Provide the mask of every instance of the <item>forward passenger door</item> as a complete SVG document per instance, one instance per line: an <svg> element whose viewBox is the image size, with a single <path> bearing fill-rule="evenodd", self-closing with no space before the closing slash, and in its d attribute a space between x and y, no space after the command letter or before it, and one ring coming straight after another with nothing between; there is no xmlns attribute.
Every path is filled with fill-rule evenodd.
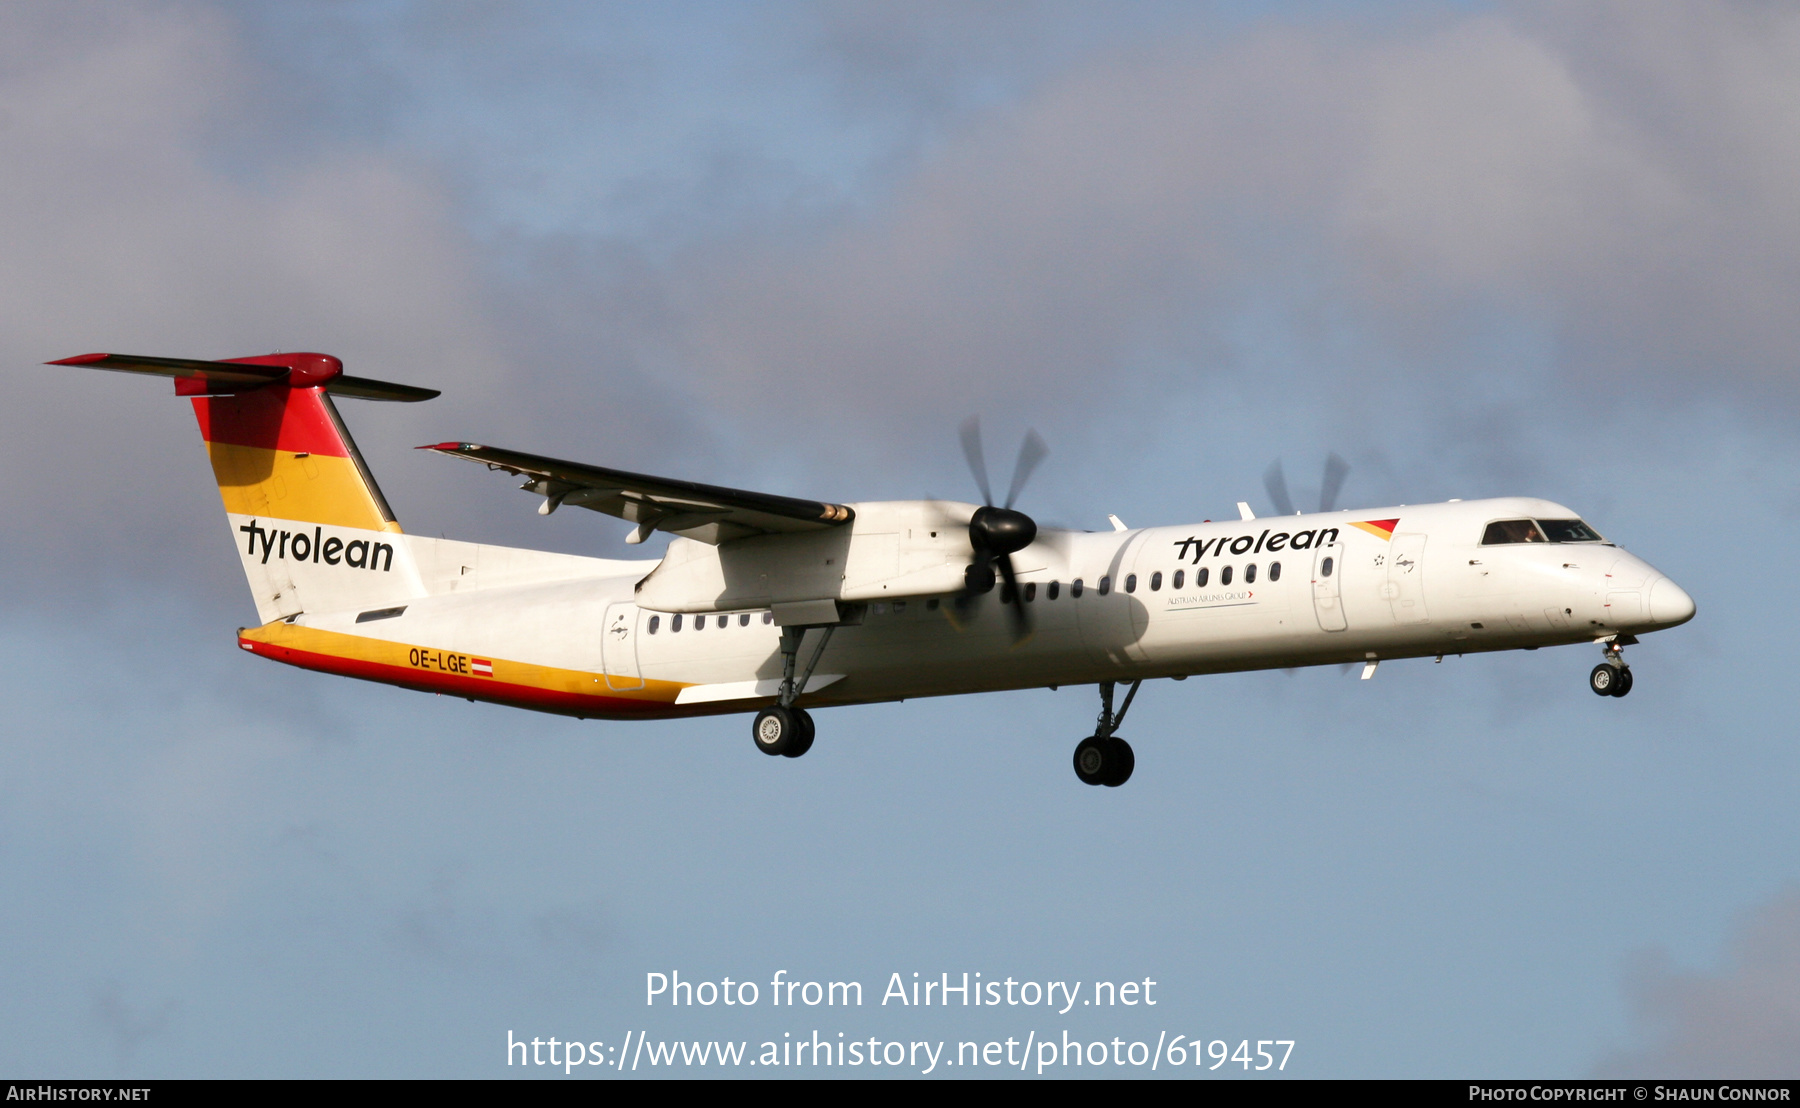
<svg viewBox="0 0 1800 1108"><path fill-rule="evenodd" d="M1329 543L1315 547L1312 583L1315 612L1320 628L1328 633L1347 630L1347 622L1342 605L1340 582L1343 564L1343 544Z"/></svg>

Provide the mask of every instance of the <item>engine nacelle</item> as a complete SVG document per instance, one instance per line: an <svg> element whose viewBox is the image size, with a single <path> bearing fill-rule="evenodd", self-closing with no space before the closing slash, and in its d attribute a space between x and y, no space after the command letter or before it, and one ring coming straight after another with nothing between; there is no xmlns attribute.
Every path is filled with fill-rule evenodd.
<svg viewBox="0 0 1800 1108"><path fill-rule="evenodd" d="M823 601L855 603L912 596L953 594L962 588L965 568L973 557L967 525L977 505L940 501L900 501L854 504L855 518L849 526L787 534L761 535L715 545L674 537L662 562L637 585L637 604L646 609L670 612L707 612L765 608Z"/></svg>

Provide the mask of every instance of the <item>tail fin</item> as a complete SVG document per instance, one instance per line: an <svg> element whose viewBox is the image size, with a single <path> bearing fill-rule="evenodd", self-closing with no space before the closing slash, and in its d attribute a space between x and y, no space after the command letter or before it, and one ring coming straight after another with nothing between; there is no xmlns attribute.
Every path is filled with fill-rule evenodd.
<svg viewBox="0 0 1800 1108"><path fill-rule="evenodd" d="M261 621L265 623L301 613L373 608L423 594L420 578L400 528L336 410L329 393L384 399L418 400L437 393L342 376L339 359L317 354L287 354L220 362L91 354L54 363L175 376L177 393L191 398Z"/></svg>

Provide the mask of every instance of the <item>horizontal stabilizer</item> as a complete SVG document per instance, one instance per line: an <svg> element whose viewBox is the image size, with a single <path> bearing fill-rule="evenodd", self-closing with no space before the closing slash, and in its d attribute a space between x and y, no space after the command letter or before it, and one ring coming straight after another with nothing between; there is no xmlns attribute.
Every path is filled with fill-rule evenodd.
<svg viewBox="0 0 1800 1108"><path fill-rule="evenodd" d="M440 391L344 375L339 358L304 351L216 361L103 353L87 354L47 363L171 377L176 379L176 394L187 396L236 394L280 382L296 387L321 386L330 394L366 399L411 402L428 400L440 395Z"/></svg>

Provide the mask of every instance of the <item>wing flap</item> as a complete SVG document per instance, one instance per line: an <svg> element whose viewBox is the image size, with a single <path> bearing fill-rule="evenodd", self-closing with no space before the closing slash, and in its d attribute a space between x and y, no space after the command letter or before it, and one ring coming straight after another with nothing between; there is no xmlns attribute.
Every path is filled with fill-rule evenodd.
<svg viewBox="0 0 1800 1108"><path fill-rule="evenodd" d="M639 524L638 538L655 529L714 544L754 535L820 530L844 525L854 520L854 510L845 506L620 471L471 443L449 442L418 447L477 462L528 479L522 487L545 498L539 512L546 514L567 503Z"/></svg>

